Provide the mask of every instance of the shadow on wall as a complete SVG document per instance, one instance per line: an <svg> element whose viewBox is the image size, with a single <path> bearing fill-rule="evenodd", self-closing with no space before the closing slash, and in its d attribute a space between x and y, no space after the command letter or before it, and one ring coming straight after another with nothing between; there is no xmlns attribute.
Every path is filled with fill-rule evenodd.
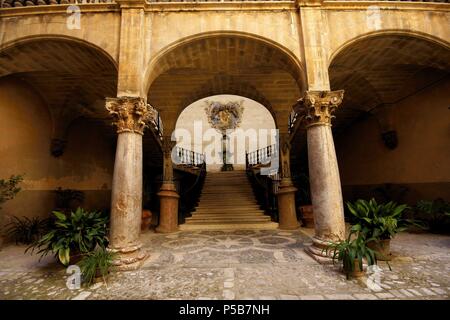
<svg viewBox="0 0 450 320"><path fill-rule="evenodd" d="M98 124L82 119L73 123L69 129L67 146L64 153L58 159L52 156L50 150L52 123L47 107L39 95L31 87L24 83L13 79L0 79L0 135L0 178L6 178L13 174L25 174L25 179L22 185L22 190L15 198L4 205L3 214L12 216L43 217L48 217L55 206L55 190L59 187L66 189L81 190L84 194L84 200L83 205L88 209L101 209L109 207L114 159L114 140L107 137Z"/></svg>

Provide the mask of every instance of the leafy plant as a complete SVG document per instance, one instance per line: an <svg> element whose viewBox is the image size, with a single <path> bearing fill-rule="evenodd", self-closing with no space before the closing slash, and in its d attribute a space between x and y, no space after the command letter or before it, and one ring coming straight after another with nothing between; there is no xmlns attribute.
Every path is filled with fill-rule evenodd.
<svg viewBox="0 0 450 320"><path fill-rule="evenodd" d="M38 250L37 254L41 254L41 258L51 252L57 257L62 264L69 265L71 255L91 252L97 245L104 249L108 243L107 230L108 217L99 212L88 212L79 207L76 211L66 215L66 214L56 211L53 212L55 219L51 225L50 231L39 240L27 249Z"/></svg>
<svg viewBox="0 0 450 320"><path fill-rule="evenodd" d="M443 231L449 222L450 212L450 203L442 199L435 199L437 200L428 201L424 200L418 201L415 208L418 213L418 219L425 220L429 227L433 231Z"/></svg>
<svg viewBox="0 0 450 320"><path fill-rule="evenodd" d="M115 257L115 253L109 251L104 248L101 248L86 254L78 264L81 270L83 277L83 281L88 287L93 283L95 278L101 276L105 282L105 278L113 266L113 261Z"/></svg>
<svg viewBox="0 0 450 320"><path fill-rule="evenodd" d="M368 201L360 199L353 203L347 202L347 206L352 215L356 218L356 224L359 228L366 238L381 239L379 240L390 239L397 233L406 229L406 223L413 223L408 220L402 220L401 217L405 209L408 208L406 204L398 205L394 202L391 201L385 204L378 204L374 198Z"/></svg>
<svg viewBox="0 0 450 320"><path fill-rule="evenodd" d="M0 208L1 210L1 205L7 201L13 199L16 195L22 189L18 186L23 180L23 176L21 175L13 175L8 179L0 179Z"/></svg>
<svg viewBox="0 0 450 320"><path fill-rule="evenodd" d="M19 218L14 216L12 221L6 225L6 234L16 242L16 244L21 243L26 244L30 244L38 240L45 234L48 229L49 220L36 217L31 218L27 217Z"/></svg>
<svg viewBox="0 0 450 320"><path fill-rule="evenodd" d="M351 273L355 271L355 261L357 261L360 271L363 271L363 260L365 259L368 265L375 265L377 262L375 251L370 249L366 243L374 239L367 239L364 235L359 232L359 227L354 227L351 231L347 239L339 242L333 242L325 249L327 256L331 251L334 264L336 260L342 262L343 268L346 274L348 280L350 277ZM357 237L351 240L352 235L357 233Z"/></svg>

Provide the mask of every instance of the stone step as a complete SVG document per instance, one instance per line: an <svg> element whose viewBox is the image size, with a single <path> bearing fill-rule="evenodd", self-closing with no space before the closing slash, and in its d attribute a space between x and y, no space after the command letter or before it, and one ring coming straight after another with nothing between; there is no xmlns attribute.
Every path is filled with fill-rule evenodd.
<svg viewBox="0 0 450 320"><path fill-rule="evenodd" d="M218 207L217 206L213 207L199 206L197 207L195 212L197 213L204 212L227 212L231 213L240 212L257 212L262 211L258 205L250 205L252 206L239 207L229 206L229 208L224 207L226 206Z"/></svg>
<svg viewBox="0 0 450 320"><path fill-rule="evenodd" d="M183 224L179 226L179 230L184 231L210 230L272 230L278 228L278 223L272 222L261 222L257 223L249 223L219 224Z"/></svg>
<svg viewBox="0 0 450 320"><path fill-rule="evenodd" d="M220 209L224 207L228 210L232 210L234 209L238 210L249 209L253 209L260 208L259 204L255 201L240 201L228 200L230 201L216 202L204 201L200 201L197 207L197 209L207 208L210 209Z"/></svg>
<svg viewBox="0 0 450 320"><path fill-rule="evenodd" d="M212 197L204 197L206 198L201 197L198 201L199 201L199 203L203 201L204 202L218 203L222 202L225 203L229 203L229 201L233 201L235 203L239 202L240 203L256 203L256 199L252 198L230 197L222 195L219 196L221 197L217 196L216 198Z"/></svg>
<svg viewBox="0 0 450 320"><path fill-rule="evenodd" d="M244 219L246 220L238 219L215 219L195 220L186 220L185 224L230 224L251 223L258 223L271 222L271 219L261 218L255 219L257 218L253 219Z"/></svg>
<svg viewBox="0 0 450 320"><path fill-rule="evenodd" d="M201 212L197 212L196 211L194 215L191 216L200 216L204 217L215 216L220 216L224 217L235 216L239 217L252 216L264 215L264 211L260 210L261 211L255 211L247 212L249 211L239 212L218 212L220 211L214 212L203 211Z"/></svg>
<svg viewBox="0 0 450 320"><path fill-rule="evenodd" d="M271 218L267 216L262 215L260 216L255 216L247 217L243 218L238 216L236 217L230 216L232 217L208 217L206 218L193 216L193 217L186 218L185 222L188 223L197 223L212 222L216 223L223 222L229 223L230 222L238 222L263 221L271 221Z"/></svg>
<svg viewBox="0 0 450 320"><path fill-rule="evenodd" d="M244 171L233 171L207 174L197 208L180 228L182 230L205 230L212 229L216 230L225 229L266 229L264 228L273 229L279 225L272 222L270 216L265 215L263 210L261 210L254 196L252 188Z"/></svg>

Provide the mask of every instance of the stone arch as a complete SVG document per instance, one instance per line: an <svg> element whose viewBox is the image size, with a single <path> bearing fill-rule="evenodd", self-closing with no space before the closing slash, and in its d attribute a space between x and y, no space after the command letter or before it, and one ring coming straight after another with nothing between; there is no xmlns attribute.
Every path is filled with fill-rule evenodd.
<svg viewBox="0 0 450 320"><path fill-rule="evenodd" d="M145 91L147 93L152 83L157 77L159 75L170 67L164 60L170 53L185 46L200 40L222 37L234 37L240 39L244 39L260 43L279 51L286 57L288 58L289 63L292 67L293 76L302 91L306 89L306 76L305 69L294 53L281 44L272 40L253 34L243 32L221 31L213 31L211 32L201 33L182 38L168 45L155 54L148 64L144 79L144 85Z"/></svg>
<svg viewBox="0 0 450 320"><path fill-rule="evenodd" d="M362 35L349 40L332 53L329 65L330 82L332 89L346 89L346 97L336 117L335 126L346 126L363 113L375 113L378 108L393 105L414 92L446 77L450 70L450 43L424 33L400 30L383 30Z"/></svg>
<svg viewBox="0 0 450 320"><path fill-rule="evenodd" d="M105 118L103 97L116 95L117 79L117 63L108 52L94 44L78 38L61 35L43 35L41 36L28 36L3 44L0 48L0 77L14 75L33 87L41 96L46 103L52 117L52 141L61 141L66 134L68 127L72 121L79 117Z"/></svg>
<svg viewBox="0 0 450 320"><path fill-rule="evenodd" d="M432 42L445 47L450 50L450 43L445 40L424 32L400 29L384 29L386 30L373 31L358 35L348 40L341 44L335 49L329 53L329 67L333 60L343 51L357 42L375 37L392 35L393 36L403 36L420 39Z"/></svg>
<svg viewBox="0 0 450 320"><path fill-rule="evenodd" d="M259 102L269 109L276 122L280 124L280 117L288 119L290 108L306 88L305 74L303 66L294 54L280 44L268 39L242 32L207 32L188 37L171 44L157 54L148 65L144 81L149 103L158 109L171 108L171 114L180 114L181 110L192 102L206 96L222 94L232 94L244 96Z"/></svg>

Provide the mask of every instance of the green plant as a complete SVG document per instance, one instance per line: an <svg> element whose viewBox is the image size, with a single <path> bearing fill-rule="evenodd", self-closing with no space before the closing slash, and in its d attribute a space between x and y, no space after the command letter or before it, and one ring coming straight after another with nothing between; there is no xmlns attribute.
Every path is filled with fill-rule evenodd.
<svg viewBox="0 0 450 320"><path fill-rule="evenodd" d="M87 253L93 250L97 245L104 249L108 243L107 234L107 229L108 217L104 216L99 212L88 212L79 207L76 211L66 215L66 214L55 211L53 212L55 219L50 227L50 231L39 240L27 249L37 250L41 257L45 256L50 252L54 253L61 263L65 265L69 264L71 255Z"/></svg>
<svg viewBox="0 0 450 320"><path fill-rule="evenodd" d="M21 189L19 185L23 180L23 176L21 175L13 175L8 179L0 179L0 210L2 204L7 201L13 199L16 195Z"/></svg>
<svg viewBox="0 0 450 320"><path fill-rule="evenodd" d="M406 229L406 225L413 222L405 219L401 219L404 210L408 208L406 204L398 205L394 202L391 201L385 204L378 204L374 198L368 201L360 199L353 203L347 202L347 206L352 215L356 218L356 225L358 225L361 231L366 238L381 239L379 240L390 239L397 233Z"/></svg>
<svg viewBox="0 0 450 320"><path fill-rule="evenodd" d="M417 218L426 221L431 231L444 231L447 226L448 226L450 214L450 203L442 199L435 199L437 200L428 201L424 200L418 201L415 207L415 211L417 212Z"/></svg>
<svg viewBox="0 0 450 320"><path fill-rule="evenodd" d="M325 249L327 256L331 251L334 264L336 260L342 262L343 268L348 280L350 277L351 273L355 271L355 261L357 261L360 271L363 271L363 260L366 259L368 265L373 265L377 264L375 252L367 246L367 242L373 239L368 239L358 231L360 227L354 227L351 231L347 239L337 242L333 242ZM351 240L353 234L357 234L357 237Z"/></svg>
<svg viewBox="0 0 450 320"><path fill-rule="evenodd" d="M16 242L16 244L21 243L26 244L30 244L38 240L45 234L48 229L48 225L49 223L48 219L42 219L38 217L29 218L27 217L19 218L14 216L12 221L6 225L6 234Z"/></svg>
<svg viewBox="0 0 450 320"><path fill-rule="evenodd" d="M113 266L113 261L115 258L115 253L109 251L104 248L101 248L86 254L78 264L81 270L83 282L88 286L89 286L93 283L95 278L101 276L105 282L105 278Z"/></svg>

